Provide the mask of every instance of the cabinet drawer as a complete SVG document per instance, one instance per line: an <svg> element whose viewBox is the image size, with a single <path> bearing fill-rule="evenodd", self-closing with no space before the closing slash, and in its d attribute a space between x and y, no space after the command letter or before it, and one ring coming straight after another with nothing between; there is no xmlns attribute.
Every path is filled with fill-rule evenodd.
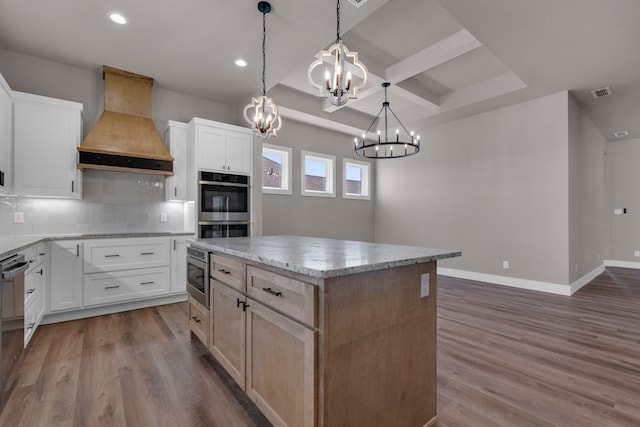
<svg viewBox="0 0 640 427"><path fill-rule="evenodd" d="M209 327L209 311L202 305L190 296L189 297L189 327L193 334L197 336L200 341L208 347L209 343L208 335Z"/></svg>
<svg viewBox="0 0 640 427"><path fill-rule="evenodd" d="M31 272L38 265L37 250L37 246L33 246L28 248L22 252L25 257L25 262L26 260L29 264L27 270L25 271L25 275Z"/></svg>
<svg viewBox="0 0 640 427"><path fill-rule="evenodd" d="M297 320L313 327L317 327L317 287L291 278L250 266L247 266L247 292L250 297L267 305Z"/></svg>
<svg viewBox="0 0 640 427"><path fill-rule="evenodd" d="M88 306L119 302L141 298L152 297L167 294L169 290L170 269L167 267L156 268L124 271L120 272L100 273L85 275L84 298L84 305Z"/></svg>
<svg viewBox="0 0 640 427"><path fill-rule="evenodd" d="M32 299L27 303L25 303L24 324L24 346L26 347L34 333L38 325L37 324L38 310L37 308L38 304L36 300Z"/></svg>
<svg viewBox="0 0 640 427"><path fill-rule="evenodd" d="M238 261L217 255L212 255L210 261L210 276L217 280L242 292L246 292L245 291L246 265Z"/></svg>
<svg viewBox="0 0 640 427"><path fill-rule="evenodd" d="M85 273L89 273L120 270L169 266L170 262L169 239L157 239L141 242L122 241L121 239L110 239L109 241L97 242L93 242L89 241L85 243Z"/></svg>

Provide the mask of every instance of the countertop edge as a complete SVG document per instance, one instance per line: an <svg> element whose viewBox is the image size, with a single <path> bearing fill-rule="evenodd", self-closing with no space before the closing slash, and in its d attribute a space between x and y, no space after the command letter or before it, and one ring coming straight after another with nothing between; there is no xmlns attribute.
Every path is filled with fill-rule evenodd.
<svg viewBox="0 0 640 427"><path fill-rule="evenodd" d="M15 247L8 243L7 247L11 247L11 249L0 251L0 259L10 256L32 246L49 241L64 240L88 240L101 239L124 238L166 237L185 236L195 236L194 232L159 232L155 233L151 232L147 233L114 233L96 234L71 234L49 235L34 235L12 236L3 237L6 239L16 239Z"/></svg>

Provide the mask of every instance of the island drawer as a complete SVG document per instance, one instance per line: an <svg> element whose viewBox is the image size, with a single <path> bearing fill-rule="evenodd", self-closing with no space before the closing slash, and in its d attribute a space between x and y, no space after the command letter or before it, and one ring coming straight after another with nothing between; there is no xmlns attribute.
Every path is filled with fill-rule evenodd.
<svg viewBox="0 0 640 427"><path fill-rule="evenodd" d="M245 281L246 277L246 266L244 263L225 257L213 254L210 259L210 275L215 279L244 293L246 289Z"/></svg>
<svg viewBox="0 0 640 427"><path fill-rule="evenodd" d="M209 343L208 334L209 328L209 310L189 295L189 327L192 333L204 344L208 347Z"/></svg>
<svg viewBox="0 0 640 427"><path fill-rule="evenodd" d="M250 266L247 266L247 294L252 298L283 313L284 314L312 327L317 327L318 322L317 315L317 287L307 283L271 272Z"/></svg>

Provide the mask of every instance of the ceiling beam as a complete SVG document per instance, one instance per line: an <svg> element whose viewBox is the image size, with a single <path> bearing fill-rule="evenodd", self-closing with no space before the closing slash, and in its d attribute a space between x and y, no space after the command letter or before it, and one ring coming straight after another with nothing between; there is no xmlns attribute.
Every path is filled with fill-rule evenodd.
<svg viewBox="0 0 640 427"><path fill-rule="evenodd" d="M470 32L465 29L458 32L446 38L387 68L386 73L386 80L393 84L396 84L426 71L467 53L483 45L470 33Z"/></svg>

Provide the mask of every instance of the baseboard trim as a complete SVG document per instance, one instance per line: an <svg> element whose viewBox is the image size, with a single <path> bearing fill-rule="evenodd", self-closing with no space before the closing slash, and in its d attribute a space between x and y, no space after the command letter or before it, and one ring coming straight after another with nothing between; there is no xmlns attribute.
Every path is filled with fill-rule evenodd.
<svg viewBox="0 0 640 427"><path fill-rule="evenodd" d="M565 285L519 278L481 273L445 268L438 268L438 274L453 277L484 282L506 286L543 292L567 296L571 295L571 290L569 285Z"/></svg>
<svg viewBox="0 0 640 427"><path fill-rule="evenodd" d="M593 270L570 285L570 295L572 295L599 275L605 271L605 264L599 266Z"/></svg>
<svg viewBox="0 0 640 427"><path fill-rule="evenodd" d="M187 301L187 292L176 294L156 298L148 299L97 307L80 309L76 310L57 313L50 313L45 315L42 320L41 324L49 324L92 317L97 316L150 307Z"/></svg>
<svg viewBox="0 0 640 427"><path fill-rule="evenodd" d="M640 262L623 261L617 260L604 260L604 266L607 267L620 267L625 268L640 269Z"/></svg>

